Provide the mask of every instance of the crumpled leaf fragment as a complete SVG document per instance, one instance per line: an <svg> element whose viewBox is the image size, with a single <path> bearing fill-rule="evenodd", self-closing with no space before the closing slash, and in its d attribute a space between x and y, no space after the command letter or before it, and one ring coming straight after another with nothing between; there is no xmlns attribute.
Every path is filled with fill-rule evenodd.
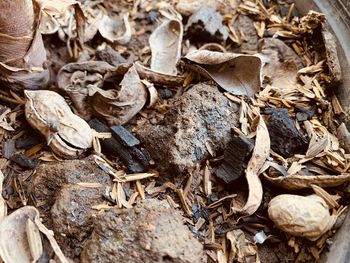
<svg viewBox="0 0 350 263"><path fill-rule="evenodd" d="M268 205L268 212L269 218L273 221L277 228L281 229L283 231L292 235L304 237L312 241L316 240L332 228L336 220L336 215L330 215L329 208L324 199L316 195L303 196L287 194L283 194L273 198Z"/></svg>
<svg viewBox="0 0 350 263"><path fill-rule="evenodd" d="M238 262L242 263L249 262L259 263L260 261L258 253L258 250L257 245L247 239L243 231L239 229L228 232L226 235L227 239L230 241L231 249L228 262Z"/></svg>
<svg viewBox="0 0 350 263"><path fill-rule="evenodd" d="M259 90L261 85L260 74L262 63L260 58L256 56L231 53L224 53L215 51L201 50L197 50L190 53L185 56L185 60L189 68L214 81L225 90L234 95L243 95L252 96Z"/></svg>
<svg viewBox="0 0 350 263"><path fill-rule="evenodd" d="M58 84L59 89L64 90L70 97L77 111L85 120L89 120L93 115L105 119L111 125L125 124L127 122L140 111L145 104L147 99L147 92L139 77L135 66L131 64L122 64L115 68L106 62L98 61L87 61L89 62L72 63L65 66L61 69L57 76Z"/></svg>
<svg viewBox="0 0 350 263"><path fill-rule="evenodd" d="M268 77L271 85L280 89L285 90L294 90L297 83L297 77L298 69L302 68L303 66L302 62L297 54L289 47L282 41L276 38L267 38L263 40L261 48L261 53L263 61L265 62L262 68L262 75Z"/></svg>
<svg viewBox="0 0 350 263"><path fill-rule="evenodd" d="M132 66L126 73L120 84L120 90L114 89L104 90L96 86L89 87L89 95L91 98L91 102L93 114L106 120L109 125L122 125L126 123L140 111L146 103L147 97L147 93L146 89L142 83L136 70L135 66Z"/></svg>
<svg viewBox="0 0 350 263"><path fill-rule="evenodd" d="M262 116L260 114L259 118L259 122L257 127L255 145L251 158L248 163L246 171L246 178L248 183L249 191L248 198L246 203L243 208L231 207L232 212L240 214L244 216L249 216L256 212L260 205L262 200L263 195L263 191L261 182L259 176L259 171L263 166L266 160L269 156L270 148L270 139L268 131L266 125Z"/></svg>
<svg viewBox="0 0 350 263"><path fill-rule="evenodd" d="M107 83L120 82L124 75L131 66L131 64L123 64L118 67L114 67L106 62L100 61L89 61L85 62L70 63L61 68L57 76L57 84L58 88L68 94L73 103L74 107L80 116L86 120L90 120L92 115L92 111L89 93L89 88L93 86L101 88Z"/></svg>
<svg viewBox="0 0 350 263"><path fill-rule="evenodd" d="M181 49L183 34L183 27L182 22L176 19L171 19L169 20L165 20L151 35L149 39L150 46L152 54L151 61L151 69L154 71L170 75L176 75L177 71L176 66L181 56Z"/></svg>
<svg viewBox="0 0 350 263"><path fill-rule="evenodd" d="M0 10L7 10L1 12L0 23L0 85L14 90L33 89L37 89L45 87L49 79L49 74L48 70L42 67L46 59L46 51L44 47L41 35L38 29L40 14L40 6L35 2L27 0L25 1L12 1L11 6L7 6L10 1L4 1L0 2Z"/></svg>
<svg viewBox="0 0 350 263"><path fill-rule="evenodd" d="M49 90L31 91L25 90L25 95L27 99L25 106L25 115L28 122L32 127L40 132L46 139L48 145L52 150L53 152L62 157L69 158L76 158L92 146L92 131L87 123L78 116L73 113L63 97L57 93Z"/></svg>
<svg viewBox="0 0 350 263"><path fill-rule="evenodd" d="M185 81L186 77L185 75L179 76L169 75L154 71L142 65L138 62L135 62L135 66L140 77L149 81L155 84L157 84L167 86L171 86L178 87L183 85Z"/></svg>
<svg viewBox="0 0 350 263"><path fill-rule="evenodd" d="M62 263L68 263L67 259L62 252L52 234L40 221L38 210L34 207L30 206L25 206L15 211L3 220L0 225L0 256L5 263L18 262L32 262L33 258L37 257L37 255L32 255L30 245L34 245L33 243L29 245L29 240L33 240L33 235L30 239L28 235L27 228L28 221L34 222L36 224L31 226L37 228L48 238L55 253ZM37 249L40 249L39 244L37 244ZM34 242L40 242L39 239ZM36 234L36 239L39 237Z"/></svg>
<svg viewBox="0 0 350 263"><path fill-rule="evenodd" d="M114 17L112 18L107 15L103 15L98 30L102 36L103 37L110 42L125 45L129 42L132 36L132 31L131 26L129 20L129 13L127 13L123 15L123 21L125 30L123 31L120 29L122 28L120 19L118 17Z"/></svg>

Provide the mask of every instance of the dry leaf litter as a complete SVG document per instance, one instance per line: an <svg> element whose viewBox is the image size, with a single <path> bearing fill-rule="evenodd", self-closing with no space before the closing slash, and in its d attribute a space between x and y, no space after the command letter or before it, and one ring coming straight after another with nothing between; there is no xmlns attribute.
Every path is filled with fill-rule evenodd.
<svg viewBox="0 0 350 263"><path fill-rule="evenodd" d="M341 74L334 37L327 27L327 19L323 14L312 11L301 17L289 1L206 1L178 0L160 1L144 0L136 1L14 0L0 2L0 136L1 140L0 175L0 257L5 262L286 262L316 262L327 249L347 210L348 198L350 134L345 124L346 115L335 93Z"/></svg>

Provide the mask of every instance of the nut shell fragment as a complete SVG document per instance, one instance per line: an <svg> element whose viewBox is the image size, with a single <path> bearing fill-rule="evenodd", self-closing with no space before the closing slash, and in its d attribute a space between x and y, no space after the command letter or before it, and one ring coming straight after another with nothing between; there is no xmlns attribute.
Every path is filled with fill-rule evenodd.
<svg viewBox="0 0 350 263"><path fill-rule="evenodd" d="M92 130L86 122L78 116L73 113L62 96L52 91L44 90L38 91L24 91L27 98L25 106L25 112L26 118L30 125L44 135L50 148L58 155L67 158L73 158L81 155L84 151L92 146Z"/></svg>
<svg viewBox="0 0 350 263"><path fill-rule="evenodd" d="M312 241L316 240L332 228L336 220L336 216L332 216L329 211L329 208L324 200L320 197L316 195L304 196L285 194L276 197L271 200L268 206L268 213L269 217L274 223L277 228L289 234L296 236L304 237Z"/></svg>
<svg viewBox="0 0 350 263"><path fill-rule="evenodd" d="M302 189L311 188L312 184L322 187L335 187L341 185L350 181L350 174L346 174L336 175L292 175L275 177L271 177L268 175L264 174L264 178L268 181L276 186L286 189L291 190L298 190Z"/></svg>

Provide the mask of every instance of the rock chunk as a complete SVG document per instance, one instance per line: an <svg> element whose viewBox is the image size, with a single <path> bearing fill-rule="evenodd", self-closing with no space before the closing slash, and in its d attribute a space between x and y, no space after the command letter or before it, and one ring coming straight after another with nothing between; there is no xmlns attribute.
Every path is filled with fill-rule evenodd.
<svg viewBox="0 0 350 263"><path fill-rule="evenodd" d="M222 24L222 17L212 6L205 5L200 8L192 15L190 16L187 24L185 28L187 36L197 41L200 40L206 40L206 42L211 41L225 41L228 37L228 28Z"/></svg>
<svg viewBox="0 0 350 263"><path fill-rule="evenodd" d="M190 170L195 167L196 163L204 160L209 157L211 152L215 155L219 154L225 148L231 137L231 129L237 125L238 121L237 105L229 100L213 85L199 84L194 86L180 97L173 99L173 107L166 113L163 124L157 125L147 124L138 129L137 134L153 158L156 162L159 171L170 174L176 174Z"/></svg>
<svg viewBox="0 0 350 263"><path fill-rule="evenodd" d="M50 211L56 200L56 198L61 188L65 185L81 183L99 183L105 186L111 185L112 181L109 175L102 171L96 164L92 156L79 160L67 160L60 162L42 163L37 167L36 172L32 177L32 181L29 185L28 194L33 197L37 204L37 207L45 219Z"/></svg>
<svg viewBox="0 0 350 263"><path fill-rule="evenodd" d="M101 187L91 188L73 184L69 185L65 185L59 192L58 196L56 197L56 201L51 210L51 214L53 223L53 228L56 233L64 234L64 236L74 238L81 241L91 233L93 225L92 217L99 211L91 209L93 205L102 204L104 201L102 195L104 188L101 183Z"/></svg>
<svg viewBox="0 0 350 263"><path fill-rule="evenodd" d="M300 153L302 154L306 152L309 143L308 139L304 137L296 127L294 122L289 115L287 109L281 108L275 109L269 108L265 109L265 113L269 114L267 122L267 126L271 140L271 148L276 152L284 156L285 157L289 157L296 153Z"/></svg>
<svg viewBox="0 0 350 263"><path fill-rule="evenodd" d="M195 263L203 262L203 249L201 244L192 235L183 223L182 217L178 211L170 208L166 201L162 201L151 199L137 205L135 208L121 211L111 210L105 213L99 215L95 222L95 227L90 239L86 243L81 255L81 263L94 262L118 262L139 263L137 262L150 263L156 262L163 263Z"/></svg>

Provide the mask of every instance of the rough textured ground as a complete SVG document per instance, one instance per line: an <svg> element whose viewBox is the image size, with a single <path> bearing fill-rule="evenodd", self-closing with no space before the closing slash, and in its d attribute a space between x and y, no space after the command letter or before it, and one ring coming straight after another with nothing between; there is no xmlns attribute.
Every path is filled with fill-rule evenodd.
<svg viewBox="0 0 350 263"><path fill-rule="evenodd" d="M182 96L174 99L172 108L167 112L163 123L157 125L147 124L138 131L138 135L143 143L150 153L160 171L167 172L173 174L190 170L194 167L196 163L204 160L210 156L210 151L217 155L225 148L231 137L231 129L237 125L238 120L237 105L230 101L214 86L203 84L198 84L193 87Z"/></svg>
<svg viewBox="0 0 350 263"><path fill-rule="evenodd" d="M132 209L121 211L111 210L105 213L100 214L95 221L95 225L93 233L91 237L87 242L81 255L81 262L85 263L90 262L121 262L136 263L140 262L149 263L157 262L172 263L196 263L202 262L203 251L202 245L192 235L182 221L183 219L179 212L170 208L167 202L151 199L139 204Z"/></svg>

